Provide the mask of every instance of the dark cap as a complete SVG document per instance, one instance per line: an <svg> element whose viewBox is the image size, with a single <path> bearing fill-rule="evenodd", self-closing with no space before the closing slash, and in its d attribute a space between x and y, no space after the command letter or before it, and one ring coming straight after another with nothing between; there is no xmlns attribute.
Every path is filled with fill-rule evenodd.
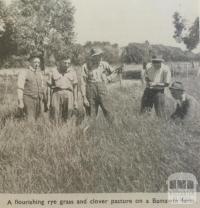
<svg viewBox="0 0 200 208"><path fill-rule="evenodd" d="M182 82L174 81L169 88L171 91L171 89L175 90L184 91L184 88Z"/></svg>

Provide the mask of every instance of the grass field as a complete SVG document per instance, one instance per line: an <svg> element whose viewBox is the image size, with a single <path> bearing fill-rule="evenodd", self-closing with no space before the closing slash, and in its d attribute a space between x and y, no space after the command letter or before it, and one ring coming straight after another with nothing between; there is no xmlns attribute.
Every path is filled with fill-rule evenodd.
<svg viewBox="0 0 200 208"><path fill-rule="evenodd" d="M0 193L55 193L126 192L163 192L167 190L166 181L169 175L175 172L189 172L194 174L200 182L200 132L199 127L176 125L169 120L160 120L155 117L154 113L142 116L139 115L140 101L142 94L142 89L141 85L134 81L123 81L121 87L118 83L109 87L110 98L116 125L112 127L108 126L101 113L86 135L83 131L82 125L76 128L71 121L61 126L54 126L45 118L33 123L25 121L20 121L13 116L17 106L16 85L16 80L10 77L5 84L5 79L0 84L0 89L1 93L0 98L0 129ZM189 79L183 78L178 79L183 81L189 93L195 97L200 101L200 84L198 78L190 75ZM167 115L169 116L173 109L173 101L168 99Z"/></svg>

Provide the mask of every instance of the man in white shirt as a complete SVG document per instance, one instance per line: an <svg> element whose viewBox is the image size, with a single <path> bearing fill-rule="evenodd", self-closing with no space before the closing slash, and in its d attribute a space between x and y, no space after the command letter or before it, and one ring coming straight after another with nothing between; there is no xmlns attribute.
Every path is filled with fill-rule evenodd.
<svg viewBox="0 0 200 208"><path fill-rule="evenodd" d="M145 72L146 88L145 88L141 103L141 113L143 113L152 109L154 105L155 111L157 116L162 117L164 116L165 108L165 100L164 89L169 86L169 85L171 81L171 72L168 66L162 63L165 61L160 57L155 55L152 59L152 63L148 66Z"/></svg>
<svg viewBox="0 0 200 208"><path fill-rule="evenodd" d="M52 92L50 106L50 117L58 123L61 121L65 121L71 117L73 113L74 109L77 109L77 103L78 89L77 87L78 83L77 76L75 71L72 67L71 64L71 60L68 58L63 58L59 61L59 65L57 69L52 70L50 77L49 84L50 87Z"/></svg>

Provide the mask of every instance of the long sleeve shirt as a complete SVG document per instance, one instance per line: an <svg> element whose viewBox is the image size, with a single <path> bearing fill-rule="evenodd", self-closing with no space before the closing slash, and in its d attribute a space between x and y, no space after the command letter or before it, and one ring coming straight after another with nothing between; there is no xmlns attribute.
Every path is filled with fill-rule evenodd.
<svg viewBox="0 0 200 208"><path fill-rule="evenodd" d="M177 101L176 108L175 112L171 115L171 118L174 119L180 119L184 121L185 122L194 122L198 120L199 120L200 112L200 105L198 101L193 97L189 95L185 94L183 94L181 100Z"/></svg>
<svg viewBox="0 0 200 208"><path fill-rule="evenodd" d="M112 79L112 73L114 72L114 68L111 67L107 62L103 61L101 61L97 68L91 69L89 70L87 66L87 64L85 64L82 66L81 77L81 90L82 96L85 96L86 92L86 84L89 83L101 82L106 83L110 82Z"/></svg>

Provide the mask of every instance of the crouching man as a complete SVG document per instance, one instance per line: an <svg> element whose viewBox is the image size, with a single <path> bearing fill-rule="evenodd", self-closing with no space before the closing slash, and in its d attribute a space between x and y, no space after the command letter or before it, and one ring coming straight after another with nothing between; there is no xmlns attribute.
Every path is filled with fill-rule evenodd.
<svg viewBox="0 0 200 208"><path fill-rule="evenodd" d="M77 109L77 101L78 91L77 86L78 82L76 73L74 69L72 68L70 59L62 57L58 62L58 66L57 69L52 70L48 84L50 88L50 95L48 99L50 99L50 118L54 120L56 123L60 123L62 121L66 121L66 120L71 118L75 109Z"/></svg>
<svg viewBox="0 0 200 208"><path fill-rule="evenodd" d="M177 102L175 111L171 116L172 119L181 121L182 122L195 122L199 120L200 112L200 105L198 101L193 97L185 93L185 91L182 83L180 82L174 81L170 87L170 91L172 96L176 101Z"/></svg>

